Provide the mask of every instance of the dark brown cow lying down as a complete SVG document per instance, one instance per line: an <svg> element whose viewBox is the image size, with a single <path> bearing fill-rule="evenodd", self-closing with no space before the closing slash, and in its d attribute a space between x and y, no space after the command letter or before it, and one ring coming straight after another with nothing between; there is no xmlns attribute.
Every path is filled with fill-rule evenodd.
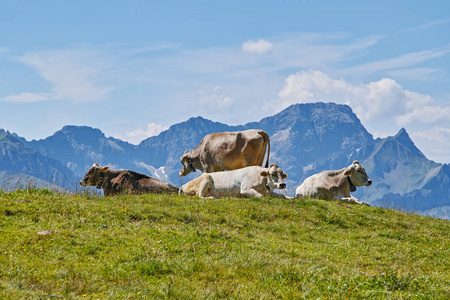
<svg viewBox="0 0 450 300"><path fill-rule="evenodd" d="M129 170L110 170L109 167L101 167L95 162L80 182L80 185L85 186L96 186L98 189L103 188L104 194L106 196L116 195L121 193L126 194L162 193L164 192L173 193L178 192L178 188L146 175Z"/></svg>

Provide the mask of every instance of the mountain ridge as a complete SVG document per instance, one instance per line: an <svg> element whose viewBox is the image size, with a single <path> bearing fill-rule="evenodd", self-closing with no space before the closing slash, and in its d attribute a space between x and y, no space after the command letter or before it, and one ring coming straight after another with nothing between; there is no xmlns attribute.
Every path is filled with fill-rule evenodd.
<svg viewBox="0 0 450 300"><path fill-rule="evenodd" d="M61 164L61 162L50 157L43 155L29 146L24 139L15 134L12 134L4 130L0 129L0 171L7 171L19 174L29 175L35 178L60 186L74 187L76 180L76 178L70 169Z"/></svg>
<svg viewBox="0 0 450 300"><path fill-rule="evenodd" d="M324 170L337 170L347 166L354 160L360 161L366 169L374 184L370 187L361 187L354 195L367 203L381 205L384 195L397 199L414 192L415 198L428 199L421 189L439 188L448 171L443 165L429 160L415 145L405 128L401 128L396 135L375 139L365 128L349 106L332 103L310 103L308 104L295 104L272 116L265 117L258 122L250 122L245 124L232 126L197 116L173 125L158 135L146 139L135 145L110 137L106 137L101 130L85 126L65 126L50 137L25 143L31 148L43 155L56 159L72 170L78 178L82 177L93 162L119 169L130 169L153 176L180 186L187 181L197 177L199 173L191 173L188 177L178 178L178 172L181 166L179 159L186 150L192 150L206 134L213 132L234 131L255 128L264 130L270 135L271 141L270 163L275 162L288 174L287 182L288 186L287 193L293 195L295 189L306 177ZM439 201L435 201L436 205L450 205L450 195L444 195ZM405 207L435 208L431 205L418 206L411 199L405 202Z"/></svg>

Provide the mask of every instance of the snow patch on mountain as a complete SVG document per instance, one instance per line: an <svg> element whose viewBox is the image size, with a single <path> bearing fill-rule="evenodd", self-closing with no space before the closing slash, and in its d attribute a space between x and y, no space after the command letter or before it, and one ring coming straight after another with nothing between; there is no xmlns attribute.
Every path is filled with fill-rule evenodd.
<svg viewBox="0 0 450 300"><path fill-rule="evenodd" d="M160 180L167 182L169 182L169 180L165 170L165 167L156 168L141 161L137 162L135 162L135 165L138 167L144 168L150 172L152 176Z"/></svg>

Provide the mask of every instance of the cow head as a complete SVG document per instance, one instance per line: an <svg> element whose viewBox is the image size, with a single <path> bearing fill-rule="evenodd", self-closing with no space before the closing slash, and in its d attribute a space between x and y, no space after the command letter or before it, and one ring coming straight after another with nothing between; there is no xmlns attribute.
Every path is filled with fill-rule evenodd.
<svg viewBox="0 0 450 300"><path fill-rule="evenodd" d="M96 163L93 164L93 165L88 171L84 177L80 182L80 185L85 186L97 186L97 188L101 188L101 182L103 178L103 173L107 171L110 167L101 167Z"/></svg>
<svg viewBox="0 0 450 300"><path fill-rule="evenodd" d="M287 178L287 174L283 173L283 171L274 163L272 163L269 167L269 168L261 172L260 175L265 178L266 178L266 187L269 191L270 190L277 188L278 189L282 189L286 188L286 184L282 181Z"/></svg>
<svg viewBox="0 0 450 300"><path fill-rule="evenodd" d="M358 161L354 161L345 171L344 174L345 176L349 176L352 183L356 186L369 186L373 183L372 182L366 173L364 168L360 165Z"/></svg>
<svg viewBox="0 0 450 300"><path fill-rule="evenodd" d="M179 177L182 177L187 175L191 172L195 172L196 170L193 165L192 158L191 160L190 153L192 152L186 150L182 157L180 158L182 166L180 171L179 173Z"/></svg>

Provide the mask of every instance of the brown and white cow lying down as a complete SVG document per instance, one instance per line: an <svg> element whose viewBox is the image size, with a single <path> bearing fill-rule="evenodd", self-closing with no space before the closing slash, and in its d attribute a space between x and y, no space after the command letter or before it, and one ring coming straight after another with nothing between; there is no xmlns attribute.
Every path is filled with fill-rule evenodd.
<svg viewBox="0 0 450 300"><path fill-rule="evenodd" d="M280 196L285 195L274 194L272 189L284 189L287 185L282 181L288 177L276 164L271 164L269 168L265 168L258 166L251 166L236 170L207 173L202 174L197 178L187 183L180 188L179 195L184 194L205 197L221 198L222 197L238 197L242 196L255 197L261 197L265 195Z"/></svg>
<svg viewBox="0 0 450 300"><path fill-rule="evenodd" d="M234 170L249 166L262 166L266 150L268 148L267 158L265 167L267 168L269 159L270 149L270 142L268 134L265 131L257 129L251 129L251 130L231 132L212 133L205 136L201 141L192 151L186 151L180 159L182 164L181 169L179 173L179 177L185 176L192 172L199 170L205 173L217 172L227 170Z"/></svg>
<svg viewBox="0 0 450 300"><path fill-rule="evenodd" d="M356 187L363 186L370 186L372 182L366 173L364 168L360 165L358 161L354 161L349 167L333 171L325 171L311 176L305 179L305 180L296 190L296 197L309 197L327 200L339 200L352 203L364 204L356 198L350 195L350 192L356 191Z"/></svg>
<svg viewBox="0 0 450 300"><path fill-rule="evenodd" d="M170 193L174 193L178 191L178 188L146 175L129 170L110 170L109 167L101 167L95 162L80 182L80 185L85 186L96 186L98 189L103 188L104 194L106 196L116 195L121 193L128 194L159 193L167 192Z"/></svg>

